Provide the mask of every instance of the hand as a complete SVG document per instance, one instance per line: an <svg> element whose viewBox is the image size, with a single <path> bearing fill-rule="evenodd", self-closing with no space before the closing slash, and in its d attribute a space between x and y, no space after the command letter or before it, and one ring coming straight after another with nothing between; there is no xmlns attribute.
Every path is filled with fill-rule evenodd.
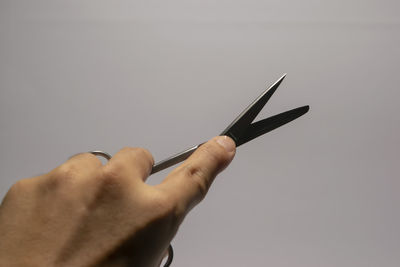
<svg viewBox="0 0 400 267"><path fill-rule="evenodd" d="M123 148L104 166L96 156L89 153L78 154L47 174L19 181L9 190L0 207L0 266L150 266L157 266L187 213L204 198L215 176L231 162L235 153L234 141L228 137L216 137L201 146L181 165L172 171L160 185L152 186L145 183L154 162L150 152L140 148Z"/></svg>

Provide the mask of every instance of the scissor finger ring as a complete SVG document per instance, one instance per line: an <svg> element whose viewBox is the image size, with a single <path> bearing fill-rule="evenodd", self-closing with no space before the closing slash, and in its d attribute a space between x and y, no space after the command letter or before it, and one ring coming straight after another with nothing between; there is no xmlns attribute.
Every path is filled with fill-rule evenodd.
<svg viewBox="0 0 400 267"><path fill-rule="evenodd" d="M112 156L108 153L103 151L97 150L96 151L92 151L88 152L96 156L100 156L108 160L110 160Z"/></svg>

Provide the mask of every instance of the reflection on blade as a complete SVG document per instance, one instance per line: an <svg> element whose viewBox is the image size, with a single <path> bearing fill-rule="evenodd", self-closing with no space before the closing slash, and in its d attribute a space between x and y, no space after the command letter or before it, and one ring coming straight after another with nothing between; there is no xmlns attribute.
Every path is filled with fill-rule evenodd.
<svg viewBox="0 0 400 267"><path fill-rule="evenodd" d="M153 165L152 169L150 174L153 174L167 168L172 166L178 163L183 161L189 157L201 144L187 149L168 158L164 160Z"/></svg>
<svg viewBox="0 0 400 267"><path fill-rule="evenodd" d="M223 131L220 135L228 135L234 140L237 145L238 140L247 127L256 117L274 93L281 83L286 76L285 74L281 77L272 85L266 90L254 101Z"/></svg>

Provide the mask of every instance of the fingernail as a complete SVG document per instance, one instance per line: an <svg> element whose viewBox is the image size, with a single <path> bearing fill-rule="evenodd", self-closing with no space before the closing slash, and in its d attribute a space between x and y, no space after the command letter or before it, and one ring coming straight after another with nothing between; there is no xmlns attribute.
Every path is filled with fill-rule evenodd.
<svg viewBox="0 0 400 267"><path fill-rule="evenodd" d="M226 136L218 136L216 140L218 144L219 144L228 152L232 152L234 151L236 146L235 143L230 137Z"/></svg>

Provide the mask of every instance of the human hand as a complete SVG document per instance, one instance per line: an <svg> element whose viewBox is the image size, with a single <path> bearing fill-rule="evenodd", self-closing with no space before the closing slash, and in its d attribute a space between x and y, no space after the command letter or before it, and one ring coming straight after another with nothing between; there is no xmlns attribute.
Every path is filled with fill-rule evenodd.
<svg viewBox="0 0 400 267"><path fill-rule="evenodd" d="M172 171L160 184L152 186L145 183L154 162L150 152L140 148L123 148L104 166L96 156L89 153L78 154L47 174L19 181L11 187L0 206L0 266L157 266L187 213L204 198L215 176L231 162L235 153L235 143L228 137L216 137L201 146L181 165Z"/></svg>

